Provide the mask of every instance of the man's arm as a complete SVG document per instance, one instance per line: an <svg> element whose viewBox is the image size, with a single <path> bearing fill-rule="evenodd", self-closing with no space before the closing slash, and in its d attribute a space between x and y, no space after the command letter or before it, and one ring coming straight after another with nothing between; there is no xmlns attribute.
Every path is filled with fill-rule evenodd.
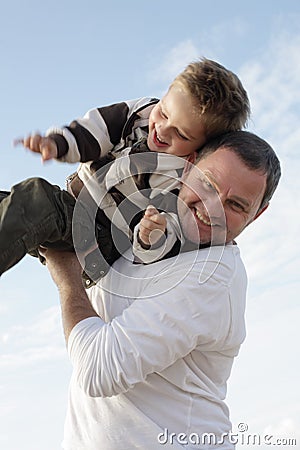
<svg viewBox="0 0 300 450"><path fill-rule="evenodd" d="M229 331L231 327L231 311L227 283L223 282L232 277L232 264L218 264L217 269L215 260L211 262L214 272L210 267L204 272L206 281L200 283L199 276L202 271L206 257L196 265L193 257L187 253L182 255L176 271L171 267L167 274L165 265L157 279L149 281L149 267L130 265L133 277L131 283L135 282L136 271L140 271L140 275L145 274L145 280L140 278L142 297L134 296L135 300L121 306L115 299L122 300L117 294L107 293L108 297L104 301L108 301L112 312L116 302L117 314L111 313L105 323L92 307L82 286L81 269L75 255L47 250L44 255L48 260L48 267L60 293L62 308L63 323L70 357L78 384L87 395L94 397L108 397L125 392L136 384L145 380L149 374L163 371L198 347L199 351L219 351L224 348L224 344L231 335ZM121 259L121 265L116 271L112 271L106 286L114 285L118 280L120 288L123 283L119 278L123 268L127 267L126 260ZM239 289L239 296L244 297L244 289ZM235 345L239 340L239 336L233 339ZM206 276L208 269L210 276Z"/></svg>
<svg viewBox="0 0 300 450"><path fill-rule="evenodd" d="M62 314L62 319L65 337L67 343L71 331L76 324L85 319L91 317L99 317L94 310L86 294L86 292L82 283L82 268L75 253L58 251L54 249L46 249L44 248L39 250L42 255L46 258L46 263L50 273L59 291Z"/></svg>

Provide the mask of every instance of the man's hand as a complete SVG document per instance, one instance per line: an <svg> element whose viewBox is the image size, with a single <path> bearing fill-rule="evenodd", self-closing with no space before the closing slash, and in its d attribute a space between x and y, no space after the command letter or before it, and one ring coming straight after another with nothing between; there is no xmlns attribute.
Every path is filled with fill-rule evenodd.
<svg viewBox="0 0 300 450"><path fill-rule="evenodd" d="M139 239L142 246L143 244L147 247L152 245L158 242L164 234L166 229L167 222L165 216L158 211L154 206L149 205L146 210L144 215L140 223L139 234Z"/></svg>
<svg viewBox="0 0 300 450"><path fill-rule="evenodd" d="M14 140L14 145L22 144L26 148L36 153L40 153L42 157L42 161L45 161L57 158L58 154L57 146L55 142L52 138L48 137L44 137L38 134L34 134L24 138Z"/></svg>

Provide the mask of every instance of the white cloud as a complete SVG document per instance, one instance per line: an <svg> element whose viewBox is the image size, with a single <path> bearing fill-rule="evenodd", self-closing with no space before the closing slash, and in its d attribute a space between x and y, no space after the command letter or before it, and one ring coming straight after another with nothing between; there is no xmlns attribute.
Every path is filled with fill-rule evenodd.
<svg viewBox="0 0 300 450"><path fill-rule="evenodd" d="M188 40L181 42L177 45L168 51L167 55L163 55L163 62L150 72L149 76L154 82L165 83L168 85L185 67L187 64L196 59L199 58L199 52L192 40L188 39Z"/></svg>
<svg viewBox="0 0 300 450"><path fill-rule="evenodd" d="M299 423L296 423L295 419L289 418L285 418L283 419L277 423L270 425L267 426L264 431L265 434L272 435L277 438L286 438L295 439L297 440L299 445L300 445L300 436Z"/></svg>
<svg viewBox="0 0 300 450"><path fill-rule="evenodd" d="M282 179L268 210L238 238L249 279L249 288L246 315L247 337L235 364L229 386L229 396L228 401L232 408L232 419L235 424L244 421L248 423L250 432L255 433L272 435L277 438L297 438L298 446L287 448L299 448L300 395L298 385L300 366L297 356L300 338L299 323L300 312L299 299L300 235L299 231L300 213L300 156L299 152L300 132L299 124L300 110L300 34L276 33L261 55L243 65L239 74L250 96L253 113L253 121L251 129L271 143L278 155L282 166ZM250 446L254 449L262 447Z"/></svg>
<svg viewBox="0 0 300 450"><path fill-rule="evenodd" d="M16 369L17 367L35 364L42 361L52 360L66 358L66 351L63 339L59 307L51 307L44 311L27 325L15 325L4 331L0 337L1 354L0 359L0 368Z"/></svg>
<svg viewBox="0 0 300 450"><path fill-rule="evenodd" d="M283 180L279 187L274 199L271 203L269 208L255 223L251 224L238 239L248 271L248 273L254 283L259 283L263 281L267 284L276 282L276 284L299 279L298 270L300 263L300 256L296 249L300 247L300 236L298 231L300 218L300 212L299 183L296 177L294 185L287 180ZM291 178L295 175L290 174ZM296 162L299 168L299 162Z"/></svg>
<svg viewBox="0 0 300 450"><path fill-rule="evenodd" d="M253 113L253 131L257 133L270 142L281 160L282 172L282 178L268 211L244 232L238 240L241 246L252 283L269 285L287 283L299 279L298 270L300 263L300 255L296 249L300 247L299 223L300 219L300 176L300 157L299 153L300 131L299 125L300 109L300 31L299 34L278 33L270 42L269 46L264 49L264 53L254 61L248 61L240 70L241 77L250 95Z"/></svg>
<svg viewBox="0 0 300 450"><path fill-rule="evenodd" d="M271 42L259 59L249 61L243 65L240 71L240 75L246 87L250 97L253 112L254 124L255 128L269 132L274 138L279 139L284 144L287 137L296 131L299 137L299 129L298 124L299 118L300 88L300 61L299 57L300 47L300 35L288 35L285 33L279 34Z"/></svg>
<svg viewBox="0 0 300 450"><path fill-rule="evenodd" d="M261 435L270 434L279 438L287 436L291 438L299 437L299 427L294 426L300 421L299 393L298 384L300 364L297 358L300 335L299 325L300 307L297 294L297 283L279 287L275 285L261 289L259 295L249 295L246 314L247 322L247 337L236 362L229 384L229 390L228 401L231 408L232 420L235 428L239 422L248 423L248 433L256 433Z"/></svg>

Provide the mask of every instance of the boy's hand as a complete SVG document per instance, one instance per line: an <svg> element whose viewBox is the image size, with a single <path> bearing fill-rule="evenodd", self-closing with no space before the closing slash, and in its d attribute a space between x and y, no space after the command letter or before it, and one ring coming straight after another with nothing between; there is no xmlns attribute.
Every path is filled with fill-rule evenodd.
<svg viewBox="0 0 300 450"><path fill-rule="evenodd" d="M144 215L140 223L139 233L138 237L142 246L145 245L145 248L154 244L158 242L164 234L166 229L167 222L165 216L158 211L154 206L149 205L146 210Z"/></svg>
<svg viewBox="0 0 300 450"><path fill-rule="evenodd" d="M37 133L33 135L29 135L28 137L15 140L14 143L15 145L22 144L26 148L30 149L33 152L40 153L43 161L50 160L54 158L57 158L58 154L57 146L55 142L52 138L48 137L43 137Z"/></svg>

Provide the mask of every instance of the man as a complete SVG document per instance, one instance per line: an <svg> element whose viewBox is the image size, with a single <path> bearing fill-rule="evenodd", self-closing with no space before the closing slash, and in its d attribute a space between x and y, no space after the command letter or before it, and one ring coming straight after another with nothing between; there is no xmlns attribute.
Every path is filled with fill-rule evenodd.
<svg viewBox="0 0 300 450"><path fill-rule="evenodd" d="M228 410L224 402L227 381L236 355L245 336L244 315L246 288L246 274L234 239L266 209L279 181L280 175L280 164L272 148L264 141L251 133L241 131L226 134L215 139L204 147L195 166L185 175L178 199L178 215L185 241L179 255L146 266L133 263L129 253L118 260L105 278L88 292L89 298L81 283L81 268L75 255L69 253L63 254L49 249L43 251L50 272L59 289L64 329L69 352L74 368L70 389L70 398L65 429L64 449L108 450L157 449L162 448L217 449L228 450L234 448ZM186 251L191 243L206 247L199 250Z"/></svg>

